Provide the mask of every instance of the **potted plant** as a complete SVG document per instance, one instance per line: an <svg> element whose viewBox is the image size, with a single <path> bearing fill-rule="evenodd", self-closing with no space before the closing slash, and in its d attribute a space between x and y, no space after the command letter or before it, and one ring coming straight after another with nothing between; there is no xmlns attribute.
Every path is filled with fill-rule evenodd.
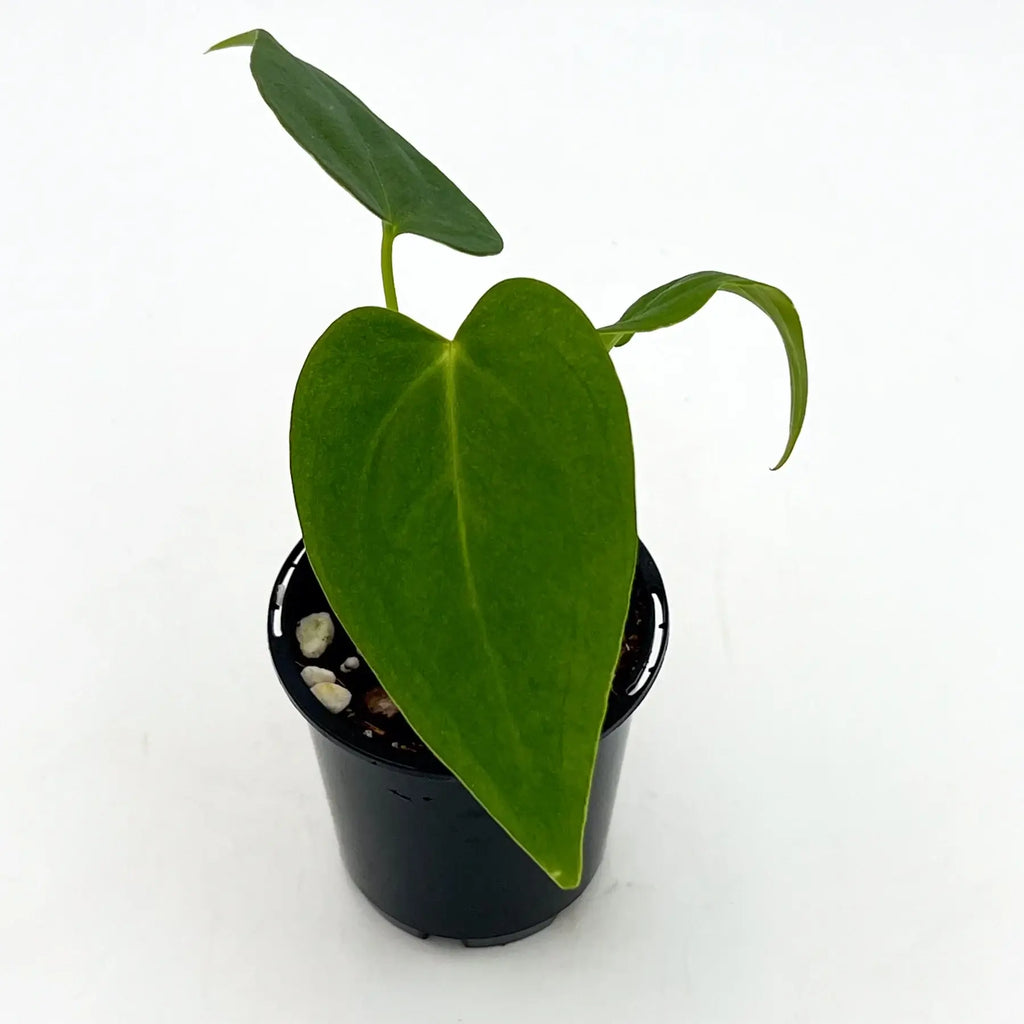
<svg viewBox="0 0 1024 1024"><path fill-rule="evenodd" d="M480 299L452 339L443 337L399 313L391 257L396 236L412 232L475 256L497 254L504 243L489 221L446 176L334 79L289 53L267 32L257 29L211 48L250 47L251 75L279 122L328 174L381 220L384 304L346 311L316 341L298 377L290 423L290 473L303 538L277 576L268 614L270 647L283 686L309 723L347 868L358 886L392 920L414 933L446 935L473 944L506 942L542 928L584 889L601 861L630 715L654 682L667 640L667 604L656 566L637 538L632 446L627 406L609 353L635 335L673 325L696 313L718 290L741 295L772 318L785 344L791 381L790 431L780 467L792 452L805 416L807 373L800 322L791 301L778 289L730 274L706 271L678 278L641 296L614 324L598 329L566 295L535 279L502 280Z"/></svg>

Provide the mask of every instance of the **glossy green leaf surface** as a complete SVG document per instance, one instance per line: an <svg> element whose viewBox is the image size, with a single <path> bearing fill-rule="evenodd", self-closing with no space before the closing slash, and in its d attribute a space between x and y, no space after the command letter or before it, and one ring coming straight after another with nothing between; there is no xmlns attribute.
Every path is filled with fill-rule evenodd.
<svg viewBox="0 0 1024 1024"><path fill-rule="evenodd" d="M716 272L706 271L687 275L652 290L633 303L615 323L600 329L609 347L625 344L638 332L646 332L674 325L688 318L701 309L717 291L724 291L739 295L755 305L771 318L782 338L785 347L790 375L791 401L789 437L783 456L774 468L778 469L787 461L794 448L804 422L808 392L808 374L802 328L796 309L787 295L775 287L732 275Z"/></svg>
<svg viewBox="0 0 1024 1024"><path fill-rule="evenodd" d="M580 881L583 827L594 761L628 606L637 548L632 447L626 403L606 348L586 316L564 295L540 281L519 279L501 282L483 296L450 342L398 313L378 308L353 309L330 326L311 351L297 383L291 423L291 467L297 508L312 566L336 613L379 678L420 736L523 848L564 888Z"/></svg>
<svg viewBox="0 0 1024 1024"><path fill-rule="evenodd" d="M501 252L503 240L479 209L436 167L341 84L323 72L291 54L265 30L257 29L217 43L211 50L240 46L251 46L250 69L261 94L287 132L341 185L373 213L394 227L396 234L414 233L473 255L489 255Z"/></svg>

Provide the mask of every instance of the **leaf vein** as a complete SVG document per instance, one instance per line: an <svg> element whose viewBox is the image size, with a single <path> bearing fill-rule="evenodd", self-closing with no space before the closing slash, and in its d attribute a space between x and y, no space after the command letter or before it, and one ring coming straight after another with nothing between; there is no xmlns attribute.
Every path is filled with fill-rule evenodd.
<svg viewBox="0 0 1024 1024"><path fill-rule="evenodd" d="M359 493L365 494L374 463L384 436L403 405L410 397L433 373L441 368L446 358L444 354L430 364L408 383L400 393L369 439L365 457L359 479Z"/></svg>

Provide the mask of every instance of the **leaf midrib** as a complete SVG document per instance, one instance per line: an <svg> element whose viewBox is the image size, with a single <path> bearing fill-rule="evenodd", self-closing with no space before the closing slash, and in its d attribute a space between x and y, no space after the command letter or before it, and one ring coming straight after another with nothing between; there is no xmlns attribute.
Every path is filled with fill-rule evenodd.
<svg viewBox="0 0 1024 1024"><path fill-rule="evenodd" d="M482 632L486 633L484 629L475 578L470 562L460 463L457 403L455 391L455 366L457 358L457 345L453 342L446 346L444 359L445 399L453 492L455 500L456 516L461 558L472 607L480 623Z"/></svg>
<svg viewBox="0 0 1024 1024"><path fill-rule="evenodd" d="M481 643L496 678L500 677L500 661L491 641L479 599L475 577L470 558L459 445L459 434L458 405L455 381L455 367L460 355L460 349L457 341L448 342L441 358L444 362L445 398L452 479L460 553L471 608L478 625ZM498 689L507 714L508 723L513 732L520 757L525 758L524 763L528 763L528 752L520 733L517 719L503 689Z"/></svg>

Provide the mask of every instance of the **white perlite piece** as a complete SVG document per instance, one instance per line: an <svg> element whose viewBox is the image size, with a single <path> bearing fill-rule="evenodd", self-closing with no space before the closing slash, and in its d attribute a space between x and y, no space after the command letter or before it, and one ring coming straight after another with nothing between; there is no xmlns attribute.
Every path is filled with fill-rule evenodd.
<svg viewBox="0 0 1024 1024"><path fill-rule="evenodd" d="M361 663L360 659L355 656L349 656L342 664L340 668L342 673L346 673L354 671L360 667Z"/></svg>
<svg viewBox="0 0 1024 1024"><path fill-rule="evenodd" d="M309 658L317 658L321 656L334 638L334 625L329 612L317 612L302 618L299 622L296 629L296 636L303 656Z"/></svg>
<svg viewBox="0 0 1024 1024"><path fill-rule="evenodd" d="M340 713L348 706L352 698L351 692L341 685L331 682L318 682L311 687L311 691L325 708L335 714Z"/></svg>
<svg viewBox="0 0 1024 1024"><path fill-rule="evenodd" d="M301 671L300 676L306 684L311 687L321 683L336 683L336 676L331 670L316 666L306 666Z"/></svg>

